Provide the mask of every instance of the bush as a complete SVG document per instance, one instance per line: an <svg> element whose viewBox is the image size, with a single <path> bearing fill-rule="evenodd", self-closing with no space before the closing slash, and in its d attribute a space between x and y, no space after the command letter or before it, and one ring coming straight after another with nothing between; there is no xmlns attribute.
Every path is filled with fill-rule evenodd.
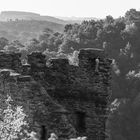
<svg viewBox="0 0 140 140"><path fill-rule="evenodd" d="M29 133L24 129L29 126L27 125L29 124L25 121L25 117L27 117L27 116L23 111L23 110L22 106L19 106L13 107L11 103L13 101L11 97L8 94L6 101L5 100L6 105L6 109L0 109L0 120L1 118L0 123L0 140L13 140L21 138L19 139L22 140L31 140L32 137L34 137L36 136L31 134L34 132Z"/></svg>

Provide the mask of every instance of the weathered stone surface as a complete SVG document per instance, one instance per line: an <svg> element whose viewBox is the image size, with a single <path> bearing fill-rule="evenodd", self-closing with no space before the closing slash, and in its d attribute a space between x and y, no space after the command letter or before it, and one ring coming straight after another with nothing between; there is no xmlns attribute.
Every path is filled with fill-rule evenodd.
<svg viewBox="0 0 140 140"><path fill-rule="evenodd" d="M98 137L104 137L105 126L106 114L106 110L111 91L110 87L111 87L110 83L111 77L111 70L110 63L111 65L111 60L107 58L103 50L93 49L82 49L79 53L79 66L74 66L69 64L67 59L51 59L50 61L50 65L44 69L44 73L40 74L38 72L37 76L36 75L32 73L33 78L34 77L39 77L37 81L41 81L42 77L44 77L44 81L46 84L44 86L48 92L48 93L52 98L56 100L68 110L72 113L69 114L69 120L71 120L72 124L76 129L76 120L77 112L80 112L85 114L84 118L83 119L85 122L86 127L85 130L81 131L77 129L77 134L80 135L86 135L91 139L98 139ZM95 71L96 64L95 59L98 58L99 60L99 65L98 72ZM87 115L91 113L93 115ZM91 117L86 117L89 116ZM105 138L100 138L103 139Z"/></svg>
<svg viewBox="0 0 140 140"><path fill-rule="evenodd" d="M31 65L26 63L27 64L23 64L21 70L22 68L21 72L22 71L21 73L24 75L29 75L30 73Z"/></svg>
<svg viewBox="0 0 140 140"><path fill-rule="evenodd" d="M20 61L21 54L20 53L8 52L0 51L0 66L1 70L2 68L6 69L10 69L17 70L18 71L21 66L21 59Z"/></svg>
<svg viewBox="0 0 140 140"><path fill-rule="evenodd" d="M49 130L47 132L54 132L61 138L65 138L74 137L75 135L80 136L86 135L89 140L105 140L105 122L107 118L107 111L108 100L110 96L111 92L111 87L110 83L111 79L111 60L107 58L103 50L93 49L82 49L79 53L79 66L70 65L68 59L54 59L49 60L49 65L46 65L46 60L44 55L38 52L33 53L28 56L28 65L22 65L22 67L19 65L17 69L13 69L18 72L20 68L20 74L12 72L4 72L5 74L7 73L6 83L9 83L5 87L10 89L10 93L14 99L16 104L19 104L25 107L26 112L29 116L31 124L31 128L36 128L36 124L41 128L42 126ZM11 61L8 61L9 65L5 68L12 69L14 68L10 65ZM96 59L100 60L99 61L98 70L97 67ZM0 69L4 67L0 65Z"/></svg>
<svg viewBox="0 0 140 140"><path fill-rule="evenodd" d="M23 76L19 74L19 75L13 71L12 72L15 76L11 75L11 70L6 69L8 70L1 71L0 76L1 74L1 78L0 89L1 103L4 102L4 98L5 100L8 93L11 96L13 101L15 105L22 106L23 106L24 110L24 111L27 115L29 126L30 126L29 131L34 131L38 133L41 131L41 126L45 126L47 131L45 131L49 134L52 132L56 132L60 137L62 132L61 130L65 129L65 132L71 132L71 136L76 136L76 132L74 128L70 123L65 114L67 111L64 107L53 100L52 99L48 94L44 88L37 82L33 80L34 79L29 76ZM67 128L61 128L62 122L66 127ZM5 77L7 78L2 78Z"/></svg>
<svg viewBox="0 0 140 140"><path fill-rule="evenodd" d="M38 68L43 69L46 65L45 55L44 55L40 52L33 52L33 53L28 55L28 62L34 70L34 68Z"/></svg>

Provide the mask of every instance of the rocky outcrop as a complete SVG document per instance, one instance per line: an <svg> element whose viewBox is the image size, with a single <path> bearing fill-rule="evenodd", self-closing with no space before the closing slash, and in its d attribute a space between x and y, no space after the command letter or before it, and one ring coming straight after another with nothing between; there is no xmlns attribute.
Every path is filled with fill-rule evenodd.
<svg viewBox="0 0 140 140"><path fill-rule="evenodd" d="M110 65L112 60L108 59L104 51L96 49L81 49L78 56L79 62L79 66L70 65L68 59L62 58L58 59L56 58L50 59L46 66L46 60L44 55L38 52L35 52L29 55L28 56L28 64L25 64L15 69L11 66L5 67L16 71L12 72L10 70L9 78L5 78L8 84L4 87L9 88L10 93L14 99L16 103L22 105L25 109L31 120L31 128L35 128L36 123L40 128L45 127L49 133L53 131L61 138L67 138L86 135L89 140L96 139L105 140L105 124L107 117L107 110L108 102L111 92L111 69ZM96 63L98 58L98 64ZM18 72L21 74L16 73L14 72Z"/></svg>

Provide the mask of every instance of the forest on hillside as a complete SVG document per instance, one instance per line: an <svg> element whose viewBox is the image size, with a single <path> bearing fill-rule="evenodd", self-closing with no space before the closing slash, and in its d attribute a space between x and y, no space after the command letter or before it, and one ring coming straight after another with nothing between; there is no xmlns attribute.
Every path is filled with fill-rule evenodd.
<svg viewBox="0 0 140 140"><path fill-rule="evenodd" d="M17 20L1 21L0 22L0 37L4 37L8 39L10 41L14 40L18 40L22 43L24 43L28 41L33 38L37 38L42 31L43 30L47 27L47 28L52 29L56 32L58 31L59 32L63 32L64 26L64 24L60 24L56 22L36 20L23 20L15 19Z"/></svg>
<svg viewBox="0 0 140 140"><path fill-rule="evenodd" d="M125 15L116 19L109 15L104 19L100 20L96 20L84 21L80 24L66 24L62 32L62 26L60 26L60 30L55 30L55 24L53 28L44 27L43 31L38 35L26 42L22 43L19 38L12 41L5 38L1 36L0 41L0 49L2 50L20 52L23 54L23 59L25 59L27 54L36 51L40 51L45 54L47 58L54 57L76 57L76 53L79 49L84 48L95 48L104 49L107 53L110 58L113 59L112 66L112 91L111 106L112 110L109 119L107 127L110 131L110 133L112 140L140 140L140 135L139 131L140 127L140 111L139 113L140 105L140 43L140 11L136 11L135 9L129 9L125 14ZM19 22L14 21L13 23L8 23L4 24L0 23L0 29L4 29L9 24L13 24L12 28L18 29ZM21 34L25 34L25 38L27 37L26 30L26 25L31 25L26 21L22 21L23 26L23 30L26 31ZM38 32L37 28L43 24L40 20L40 23L35 26L31 26L30 30ZM35 24L37 22L31 21ZM17 34L16 32L10 34ZM51 27L53 26L51 23Z"/></svg>

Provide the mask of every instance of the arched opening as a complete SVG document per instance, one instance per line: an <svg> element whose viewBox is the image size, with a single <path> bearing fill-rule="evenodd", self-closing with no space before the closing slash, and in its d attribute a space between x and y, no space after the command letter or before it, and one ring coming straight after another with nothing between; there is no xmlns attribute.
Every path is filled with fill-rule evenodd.
<svg viewBox="0 0 140 140"><path fill-rule="evenodd" d="M78 132L82 133L86 131L86 120L85 122L86 117L86 113L85 112L77 111L76 114L76 128Z"/></svg>
<svg viewBox="0 0 140 140"><path fill-rule="evenodd" d="M41 127L41 129L40 136L41 134L40 140L46 140L47 136L46 128L43 124Z"/></svg>

